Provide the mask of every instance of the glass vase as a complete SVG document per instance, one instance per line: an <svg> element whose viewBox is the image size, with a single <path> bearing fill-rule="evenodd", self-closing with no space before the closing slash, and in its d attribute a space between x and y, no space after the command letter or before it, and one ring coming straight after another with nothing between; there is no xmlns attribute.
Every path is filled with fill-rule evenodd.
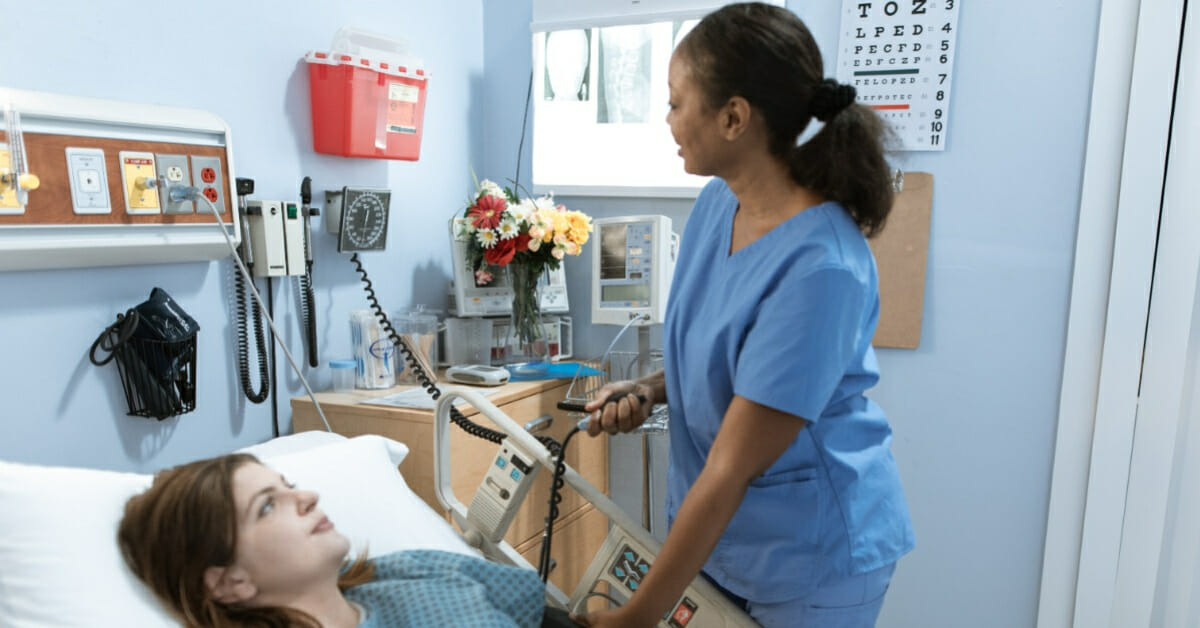
<svg viewBox="0 0 1200 628"><path fill-rule="evenodd" d="M545 373L549 367L549 345L541 318L538 285L542 270L539 265L512 263L506 267L509 283L513 291L512 312L509 327L505 366L514 376L533 376Z"/></svg>

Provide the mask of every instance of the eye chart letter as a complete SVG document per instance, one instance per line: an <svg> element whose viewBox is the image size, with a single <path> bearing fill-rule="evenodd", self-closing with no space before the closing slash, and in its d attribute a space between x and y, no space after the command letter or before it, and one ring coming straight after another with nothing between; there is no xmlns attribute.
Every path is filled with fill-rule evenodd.
<svg viewBox="0 0 1200 628"><path fill-rule="evenodd" d="M857 103L873 108L894 130L897 141L890 150L943 151L947 141L947 125L960 0L843 0L837 71L837 80L857 88Z"/></svg>

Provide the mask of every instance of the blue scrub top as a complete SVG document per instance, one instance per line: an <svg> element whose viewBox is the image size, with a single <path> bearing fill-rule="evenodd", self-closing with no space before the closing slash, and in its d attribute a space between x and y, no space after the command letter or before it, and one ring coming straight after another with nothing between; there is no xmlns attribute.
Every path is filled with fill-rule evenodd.
<svg viewBox="0 0 1200 628"><path fill-rule="evenodd" d="M668 522L672 522L688 490L698 476L734 395L805 419L808 423L780 458L752 485L703 569L723 587L747 600L768 603L803 597L829 578L862 573L894 562L914 546L911 522L890 448L891 430L880 407L863 395L879 378L872 342L879 308L875 262L863 235L843 207L831 201L802 211L736 253L728 255L737 198L723 181L714 178L702 191L687 222L671 290L663 334L666 384L670 411L670 459L667 502Z"/></svg>

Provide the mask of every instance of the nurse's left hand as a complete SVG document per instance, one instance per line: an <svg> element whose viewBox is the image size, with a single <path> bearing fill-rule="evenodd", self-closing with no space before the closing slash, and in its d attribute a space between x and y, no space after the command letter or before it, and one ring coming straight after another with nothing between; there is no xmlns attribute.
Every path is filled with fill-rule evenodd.
<svg viewBox="0 0 1200 628"><path fill-rule="evenodd" d="M652 628L655 624L654 620L648 621L636 617L628 611L628 606L614 609L599 611L582 615L571 615L571 619L580 625L592 628Z"/></svg>

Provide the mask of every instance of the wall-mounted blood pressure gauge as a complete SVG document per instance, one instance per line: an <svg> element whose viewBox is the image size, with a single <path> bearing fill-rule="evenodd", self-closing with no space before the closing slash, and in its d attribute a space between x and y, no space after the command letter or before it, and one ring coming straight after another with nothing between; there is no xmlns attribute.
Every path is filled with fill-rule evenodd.
<svg viewBox="0 0 1200 628"><path fill-rule="evenodd" d="M338 252L347 252L381 250L385 249L390 202L390 190L345 187L340 191L327 191L328 227L337 226L338 244Z"/></svg>

